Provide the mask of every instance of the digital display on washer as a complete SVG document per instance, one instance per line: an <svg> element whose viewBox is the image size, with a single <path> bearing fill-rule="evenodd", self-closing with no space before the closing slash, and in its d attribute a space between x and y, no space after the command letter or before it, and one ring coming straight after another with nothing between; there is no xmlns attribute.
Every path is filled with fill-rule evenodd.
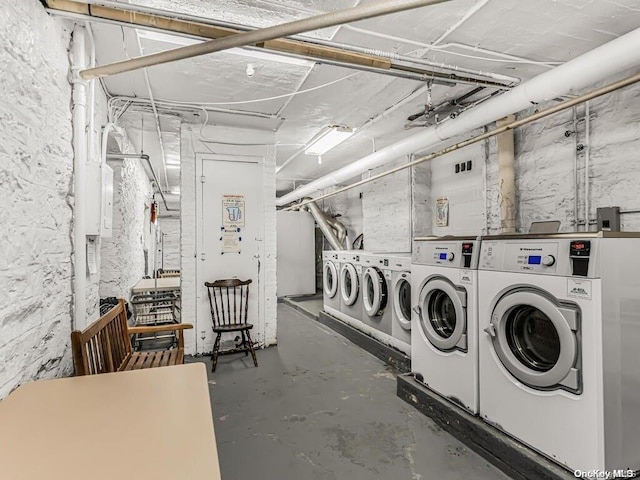
<svg viewBox="0 0 640 480"><path fill-rule="evenodd" d="M540 265L542 257L540 256L529 256L528 259L528 264L531 265Z"/></svg>
<svg viewBox="0 0 640 480"><path fill-rule="evenodd" d="M439 255L439 259L442 260L446 260L447 258L447 253L440 253Z"/></svg>

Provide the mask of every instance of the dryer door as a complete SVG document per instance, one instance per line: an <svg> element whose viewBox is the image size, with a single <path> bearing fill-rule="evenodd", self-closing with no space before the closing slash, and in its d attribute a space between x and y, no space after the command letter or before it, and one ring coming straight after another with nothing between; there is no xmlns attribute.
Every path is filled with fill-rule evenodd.
<svg viewBox="0 0 640 480"><path fill-rule="evenodd" d="M348 307L356 303L359 293L360 286L357 271L354 265L347 263L342 266L340 280L341 294L343 300Z"/></svg>
<svg viewBox="0 0 640 480"><path fill-rule="evenodd" d="M323 286L325 295L330 298L334 298L337 292L338 282L338 274L337 269L335 265L332 261L326 261L323 267Z"/></svg>
<svg viewBox="0 0 640 480"><path fill-rule="evenodd" d="M490 324L484 331L491 337L494 350L503 366L519 381L532 388L543 390L563 389L576 393L581 393L580 355L578 339L579 335L579 310L577 306L564 306L544 292L531 289L521 289L506 294L499 299L494 307Z"/></svg>
<svg viewBox="0 0 640 480"><path fill-rule="evenodd" d="M424 283L419 296L419 303L417 311L419 316L419 326L431 344L437 349L445 352L454 350L467 351L467 321L466 314L467 296L465 290L457 288L446 279L441 277L435 277Z"/></svg>
<svg viewBox="0 0 640 480"><path fill-rule="evenodd" d="M363 301L365 310L368 316L373 317L382 314L382 313L386 307L388 298L387 285L382 271L374 267L370 267L365 270L363 277Z"/></svg>
<svg viewBox="0 0 640 480"><path fill-rule="evenodd" d="M406 330L411 330L411 295L410 272L402 272L396 277L392 287L393 293L393 306L395 315L402 328Z"/></svg>

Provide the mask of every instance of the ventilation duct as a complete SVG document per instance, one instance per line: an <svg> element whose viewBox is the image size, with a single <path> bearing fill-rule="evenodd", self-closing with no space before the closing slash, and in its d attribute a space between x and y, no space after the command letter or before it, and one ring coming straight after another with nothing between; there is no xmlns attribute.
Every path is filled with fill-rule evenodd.
<svg viewBox="0 0 640 480"><path fill-rule="evenodd" d="M608 43L538 76L476 107L466 111L456 118L431 127L403 140L378 151L303 186L277 199L277 206L286 205L319 190L342 183L363 173L407 155L423 151L440 143L542 102L548 101L580 90L640 64L640 29L636 29Z"/></svg>
<svg viewBox="0 0 640 480"><path fill-rule="evenodd" d="M344 246L347 235L346 227L339 221L331 217L320 208L315 201L311 201L301 208L301 209L311 213L322 232L329 242L334 250L345 250ZM304 198L303 201L313 200L310 198Z"/></svg>

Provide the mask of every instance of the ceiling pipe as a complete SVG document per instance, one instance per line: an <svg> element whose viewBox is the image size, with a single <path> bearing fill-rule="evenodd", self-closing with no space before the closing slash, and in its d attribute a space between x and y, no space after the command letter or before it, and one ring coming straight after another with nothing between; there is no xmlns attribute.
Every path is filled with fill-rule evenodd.
<svg viewBox="0 0 640 480"><path fill-rule="evenodd" d="M237 34L205 42L200 44L188 46L89 69L82 71L81 75L83 79L99 78L157 65L217 52L232 48L258 44L267 41L311 31L410 10L422 7L444 3L452 0L414 0L410 1L392 0L386 0L319 15L262 29Z"/></svg>
<svg viewBox="0 0 640 480"><path fill-rule="evenodd" d="M303 207L309 202L324 199L377 180L400 171L434 159L482 141L547 117L580 104L634 84L640 82L640 73L631 76L566 101L521 119L512 122L485 133L460 142L433 153L427 155L365 179L316 197L309 200L303 200L284 209L286 211L297 210ZM634 211L625 213L639 213Z"/></svg>
<svg viewBox="0 0 640 480"><path fill-rule="evenodd" d="M169 208L165 197L160 185L159 181L149 157L149 155L145 154L109 154L105 157L108 159L141 159L146 161L149 167L159 192L164 204L166 211L180 211L179 209L175 209Z"/></svg>
<svg viewBox="0 0 640 480"><path fill-rule="evenodd" d="M350 164L303 186L277 199L277 206L283 206L325 188L343 183L367 171L408 155L430 148L441 142L484 126L506 116L526 109L534 105L573 93L640 64L640 29L636 29L572 60L540 75L508 91L485 102L478 107L467 110L454 119L431 127Z"/></svg>

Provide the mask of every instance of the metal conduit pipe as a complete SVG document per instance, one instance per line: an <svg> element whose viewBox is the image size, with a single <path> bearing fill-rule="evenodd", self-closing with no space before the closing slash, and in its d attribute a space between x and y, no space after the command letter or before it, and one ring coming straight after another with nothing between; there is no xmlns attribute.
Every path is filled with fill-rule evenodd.
<svg viewBox="0 0 640 480"><path fill-rule="evenodd" d="M447 154L511 130L536 121L577 105L612 92L640 82L640 73L597 89L591 92L566 101L562 103L524 118L502 126L490 131L455 144L407 163L338 189L330 193L324 194L308 200L303 200L284 209L288 211L302 208L306 203L330 197L377 180L405 169ZM636 211L627 211L622 213L636 213Z"/></svg>
<svg viewBox="0 0 640 480"><path fill-rule="evenodd" d="M168 206L166 199L162 190L157 176L150 160L149 155L145 154L109 154L105 157L108 159L123 159L136 158L141 159L146 161L151 171L152 175L167 211L179 211L179 209L173 209Z"/></svg>
<svg viewBox="0 0 640 480"><path fill-rule="evenodd" d="M258 30L241 33L205 42L195 45L187 46L84 70L80 73L83 79L99 78L184 59L191 58L232 48L258 44L267 41L320 29L405 11L447 2L452 0L414 0L410 1L392 0L386 0L319 15Z"/></svg>
<svg viewBox="0 0 640 480"><path fill-rule="evenodd" d="M640 51L637 47L640 42L640 27L597 48L515 87L508 91L464 112L454 119L428 128L416 134L353 162L348 165L303 186L277 199L277 206L283 206L323 189L343 183L365 172L407 155L425 150L442 142L484 126L506 116L520 111L542 102L548 101L580 90L639 64L640 64Z"/></svg>
<svg viewBox="0 0 640 480"><path fill-rule="evenodd" d="M302 200L307 202L301 209L311 213L322 232L329 242L334 250L345 250L344 244L347 234L346 227L340 222L328 216L317 204L312 198L306 198Z"/></svg>

